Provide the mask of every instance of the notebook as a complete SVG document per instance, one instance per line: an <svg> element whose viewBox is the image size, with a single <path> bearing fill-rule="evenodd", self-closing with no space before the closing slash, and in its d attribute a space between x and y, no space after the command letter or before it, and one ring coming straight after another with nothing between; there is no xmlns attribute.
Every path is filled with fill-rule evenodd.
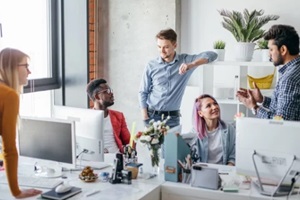
<svg viewBox="0 0 300 200"><path fill-rule="evenodd" d="M63 200L75 195L81 192L82 191L81 188L75 187L71 187L73 188L69 191L64 193L57 193L55 192L55 188L47 192L41 194L42 197L44 198L58 200Z"/></svg>

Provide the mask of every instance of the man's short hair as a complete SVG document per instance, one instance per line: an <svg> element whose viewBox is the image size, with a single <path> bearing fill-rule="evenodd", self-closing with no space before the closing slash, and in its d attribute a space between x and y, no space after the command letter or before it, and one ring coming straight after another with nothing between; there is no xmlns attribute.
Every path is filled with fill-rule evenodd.
<svg viewBox="0 0 300 200"><path fill-rule="evenodd" d="M161 30L156 36L157 39L170 40L172 42L176 42L177 40L177 36L176 32L172 29L164 29L166 30Z"/></svg>
<svg viewBox="0 0 300 200"><path fill-rule="evenodd" d="M100 88L100 84L104 84L108 82L107 81L103 79L95 79L91 81L90 81L87 86L86 91L89 97L92 101L95 101L95 95L99 92Z"/></svg>
<svg viewBox="0 0 300 200"><path fill-rule="evenodd" d="M274 40L274 44L279 48L284 45L286 46L291 56L292 55L298 55L299 53L299 36L297 32L294 28L294 27L288 25L284 25L278 24L280 25L273 25L264 35L264 39L267 40Z"/></svg>

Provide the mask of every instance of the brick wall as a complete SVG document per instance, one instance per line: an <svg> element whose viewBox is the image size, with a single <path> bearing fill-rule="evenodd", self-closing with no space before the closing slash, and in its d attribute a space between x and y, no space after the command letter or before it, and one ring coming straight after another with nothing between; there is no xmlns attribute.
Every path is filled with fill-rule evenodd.
<svg viewBox="0 0 300 200"><path fill-rule="evenodd" d="M96 39L95 30L97 30L96 25L96 15L97 13L96 8L97 0L89 0L89 6L88 13L89 17L88 22L89 20L89 27L88 25L89 31L89 74L89 81L93 80L93 79L97 78L97 43ZM91 100L88 106L93 107L93 103Z"/></svg>

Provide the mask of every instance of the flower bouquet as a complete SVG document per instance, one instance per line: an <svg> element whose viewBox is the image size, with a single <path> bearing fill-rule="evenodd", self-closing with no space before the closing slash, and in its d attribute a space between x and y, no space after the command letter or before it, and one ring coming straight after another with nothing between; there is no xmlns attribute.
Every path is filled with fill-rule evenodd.
<svg viewBox="0 0 300 200"><path fill-rule="evenodd" d="M159 166L159 150L164 142L164 137L167 132L168 128L170 127L166 125L166 122L170 119L169 115L165 120L163 114L162 117L162 121L157 121L151 120L149 123L149 127L146 127L144 131L142 132L138 132L135 137L135 140L140 140L140 142L146 144L148 148L150 151L152 167Z"/></svg>

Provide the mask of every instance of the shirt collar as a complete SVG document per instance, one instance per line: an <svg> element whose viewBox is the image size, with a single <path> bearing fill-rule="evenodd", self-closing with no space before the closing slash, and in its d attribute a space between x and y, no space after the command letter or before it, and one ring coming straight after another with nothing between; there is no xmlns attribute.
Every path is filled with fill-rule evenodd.
<svg viewBox="0 0 300 200"><path fill-rule="evenodd" d="M299 56L295 58L286 64L282 66L279 70L280 73L282 74L286 73L284 72L287 71L290 66L292 66L297 63L300 62L300 56Z"/></svg>
<svg viewBox="0 0 300 200"><path fill-rule="evenodd" d="M175 54L174 59L170 62L167 64L172 64L179 60L179 56L175 51ZM158 57L158 60L159 64L166 64L166 62L160 57Z"/></svg>

